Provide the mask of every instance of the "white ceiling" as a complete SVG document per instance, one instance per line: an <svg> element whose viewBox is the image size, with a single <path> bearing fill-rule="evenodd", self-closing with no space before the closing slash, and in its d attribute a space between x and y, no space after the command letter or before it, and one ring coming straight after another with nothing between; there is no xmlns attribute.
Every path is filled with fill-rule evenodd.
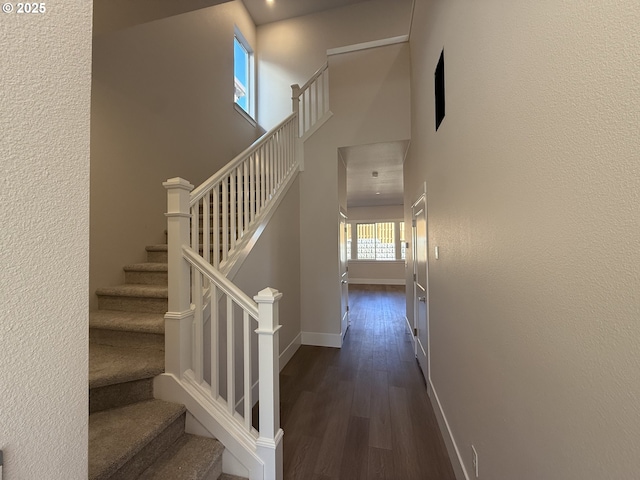
<svg viewBox="0 0 640 480"><path fill-rule="evenodd" d="M290 18L316 13L322 11L345 6L361 2L366 0L274 0L272 4L268 4L266 0L242 0L257 26Z"/></svg>
<svg viewBox="0 0 640 480"><path fill-rule="evenodd" d="M402 205L404 200L403 193L403 164L409 144L409 140L339 148L339 152L346 166L347 174L347 207L353 207L387 205ZM377 172L377 177L373 177L373 172Z"/></svg>

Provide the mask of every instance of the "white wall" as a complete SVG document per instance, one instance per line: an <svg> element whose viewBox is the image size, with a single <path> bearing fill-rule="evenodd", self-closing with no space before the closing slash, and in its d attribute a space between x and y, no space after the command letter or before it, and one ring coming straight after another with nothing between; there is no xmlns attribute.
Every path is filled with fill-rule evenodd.
<svg viewBox="0 0 640 480"><path fill-rule="evenodd" d="M61 1L46 4L47 12L40 14L1 13L0 34L3 40L0 95L1 124L0 153L3 168L0 207L0 313L0 448L4 453L4 477L8 479L87 478L88 332L89 149L92 2Z"/></svg>
<svg viewBox="0 0 640 480"><path fill-rule="evenodd" d="M95 37L92 92L91 277L90 288L93 307L96 302L93 294L96 288L121 283L124 279L122 268L124 264L145 261L145 245L164 243L166 195L161 182L179 175L197 186L250 144L260 133L233 108L233 36L236 23L251 45L255 46L255 27L241 2L237 1L163 19Z"/></svg>
<svg viewBox="0 0 640 480"><path fill-rule="evenodd" d="M405 261L381 261L351 260L349 263L349 280L351 284L371 284L394 285L405 285ZM387 206L359 207L351 207L348 211L349 222L384 221L396 221L404 219L404 210L402 205L391 205Z"/></svg>
<svg viewBox="0 0 640 480"><path fill-rule="evenodd" d="M440 261L430 257L431 378L471 479L471 443L477 447L481 479L558 480L637 478L640 462L637 452L640 441L640 301L639 168L640 69L637 40L640 36L640 2L604 0L596 2L431 1L417 0L411 39L413 110L413 136L405 177L406 205L411 205L425 179L428 183L429 243L440 248ZM437 134L434 130L433 73L443 46L445 52L446 116Z"/></svg>
<svg viewBox="0 0 640 480"><path fill-rule="evenodd" d="M259 76L258 84L260 92L269 92L262 95L258 105L258 117L261 125L268 129L276 125L291 113L291 85L296 83L302 86L327 60L327 50L334 48L404 35L408 35L412 0L373 0L319 13L263 25L257 28Z"/></svg>
<svg viewBox="0 0 640 480"><path fill-rule="evenodd" d="M329 60L331 97L333 117L305 142L305 171L300 175L301 195L301 300L302 330L309 333L334 336L340 334L340 284L338 266L338 237L340 197L338 190L338 148L348 146L390 141L405 140L410 137L409 45L406 43L332 56Z"/></svg>
<svg viewBox="0 0 640 480"><path fill-rule="evenodd" d="M300 195L299 179L296 179L285 196L238 272L232 280L249 296L253 297L261 290L267 287L275 288L284 294L279 304L280 323L282 327L280 331L280 354L290 345L291 351L284 354L288 357L299 347L301 330L300 313Z"/></svg>

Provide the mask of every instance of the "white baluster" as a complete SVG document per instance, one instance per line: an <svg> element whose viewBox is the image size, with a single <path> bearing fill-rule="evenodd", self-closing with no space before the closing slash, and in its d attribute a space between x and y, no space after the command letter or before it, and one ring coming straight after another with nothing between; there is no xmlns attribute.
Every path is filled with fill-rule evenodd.
<svg viewBox="0 0 640 480"><path fill-rule="evenodd" d="M193 293L195 310L194 315L195 325L194 346L193 350L194 354L194 371L196 380L200 385L203 380L203 361L204 357L203 350L204 330L203 307L203 289L202 274L194 268L192 269L195 273L195 282L193 288Z"/></svg>
<svg viewBox="0 0 640 480"><path fill-rule="evenodd" d="M317 123L321 115L320 111L319 96L319 85L320 85L318 80L317 78L315 82L314 80L314 91L315 97L314 101L315 105L315 114L313 124Z"/></svg>
<svg viewBox="0 0 640 480"><path fill-rule="evenodd" d="M219 312L218 289L215 284L212 284L211 293L211 318L210 322L211 330L210 334L211 354L210 362L211 364L211 394L213 399L217 400L219 395Z"/></svg>
<svg viewBox="0 0 640 480"><path fill-rule="evenodd" d="M245 427L247 431L251 431L252 423L252 409L253 405L252 398L252 380L251 382L252 356L251 334L250 325L250 318L248 312L244 310L243 315L243 325L244 373L244 415Z"/></svg>
<svg viewBox="0 0 640 480"><path fill-rule="evenodd" d="M225 177L222 181L222 233L221 231L222 239L222 261L226 261L228 256L229 246L229 206L228 177Z"/></svg>
<svg viewBox="0 0 640 480"><path fill-rule="evenodd" d="M259 191L259 182L257 182L256 164L257 162L257 154L253 153L249 160L250 170L250 182L251 186L250 195L251 210L250 220L252 223L255 219L256 214Z"/></svg>
<svg viewBox="0 0 640 480"><path fill-rule="evenodd" d="M213 265L215 268L219 268L220 260L220 249L221 245L220 240L220 188L219 183L213 187Z"/></svg>
<svg viewBox="0 0 640 480"><path fill-rule="evenodd" d="M226 315L227 325L227 405L229 414L234 415L235 407L235 374L236 370L235 353L235 339L234 310L233 301L231 297L227 295Z"/></svg>
<svg viewBox="0 0 640 480"><path fill-rule="evenodd" d="M324 108L324 113L328 112L330 108L330 102L329 81L329 72L328 68L324 70L323 76L325 77L324 82L325 95Z"/></svg>
<svg viewBox="0 0 640 480"><path fill-rule="evenodd" d="M243 235L248 230L250 223L250 199L251 195L250 191L249 174L249 166L250 160L243 162L244 193L244 206L245 204L244 213L244 226Z"/></svg>
<svg viewBox="0 0 640 480"><path fill-rule="evenodd" d="M237 207L236 178L236 171L234 170L230 175L230 193L229 197L230 213L230 225L229 229L230 233L230 250L234 249L236 244L237 237L236 216Z"/></svg>
<svg viewBox="0 0 640 480"><path fill-rule="evenodd" d="M211 250L210 246L211 236L211 228L210 224L211 214L211 198L212 192L210 191L203 198L202 204L203 216L202 224L203 238L202 244L203 252L203 258L209 263L211 263Z"/></svg>

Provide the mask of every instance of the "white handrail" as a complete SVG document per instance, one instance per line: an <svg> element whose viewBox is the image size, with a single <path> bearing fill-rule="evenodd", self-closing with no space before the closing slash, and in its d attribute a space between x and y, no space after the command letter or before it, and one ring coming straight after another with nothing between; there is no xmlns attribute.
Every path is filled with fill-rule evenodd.
<svg viewBox="0 0 640 480"><path fill-rule="evenodd" d="M329 111L329 76L328 63L326 63L301 87L297 85L292 85L292 107L294 112L298 113L298 126L301 138L314 127Z"/></svg>
<svg viewBox="0 0 640 480"><path fill-rule="evenodd" d="M191 193L189 202L191 218L191 238L190 245L194 252L202 251L203 258L215 267L225 272L251 237L251 233L256 229L262 213L276 196L292 172L298 168L298 145L297 114L293 113L264 136Z"/></svg>
<svg viewBox="0 0 640 480"><path fill-rule="evenodd" d="M324 62L326 63L318 69L302 87L299 87L300 92L304 92L306 90L313 84L315 80L321 76L328 68L328 62Z"/></svg>
<svg viewBox="0 0 640 480"><path fill-rule="evenodd" d="M210 280L215 283L217 287L226 295L234 299L235 302L253 318L257 321L258 317L258 305L254 301L232 282L230 281L216 269L207 262L198 254L189 247L183 246L182 248L184 257L189 263L195 267Z"/></svg>
<svg viewBox="0 0 640 480"><path fill-rule="evenodd" d="M258 150L262 146L279 130L286 124L292 120L296 113L294 112L269 131L264 134L259 138L250 146L234 158L218 171L210 177L202 184L193 190L190 201L192 205L205 195L207 191L226 177L235 168L242 163L242 161Z"/></svg>

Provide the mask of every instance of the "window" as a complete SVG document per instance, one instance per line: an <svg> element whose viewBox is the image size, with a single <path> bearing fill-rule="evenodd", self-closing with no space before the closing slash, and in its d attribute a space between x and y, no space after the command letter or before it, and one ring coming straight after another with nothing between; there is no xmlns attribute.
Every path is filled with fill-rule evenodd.
<svg viewBox="0 0 640 480"><path fill-rule="evenodd" d="M351 222L347 227L347 258L355 260L392 261L405 259L405 247L403 242L404 236L404 222L396 221L384 221L386 222L364 223Z"/></svg>
<svg viewBox="0 0 640 480"><path fill-rule="evenodd" d="M253 52L240 32L236 29L234 40L234 102L245 112L253 118L254 105L253 70Z"/></svg>

